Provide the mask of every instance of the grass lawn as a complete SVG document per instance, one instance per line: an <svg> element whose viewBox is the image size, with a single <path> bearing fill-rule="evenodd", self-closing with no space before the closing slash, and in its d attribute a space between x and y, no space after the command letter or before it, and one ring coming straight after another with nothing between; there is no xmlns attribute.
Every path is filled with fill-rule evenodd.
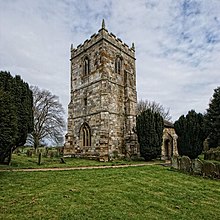
<svg viewBox="0 0 220 220"><path fill-rule="evenodd" d="M37 163L38 161L38 156L34 155L32 157L28 157L24 154L16 155L18 154L14 154L13 153L12 158L11 166L3 165L0 164L0 169L10 169L31 168L42 168L63 167L69 167L90 166L98 166L113 165L128 164L147 163L144 161L119 161L105 162L101 162L93 160L76 158L64 158L64 159L66 163L64 164L60 163L60 158L58 157L48 158L42 157L41 159L41 163L40 167ZM163 163L160 161L156 161L154 162Z"/></svg>
<svg viewBox="0 0 220 220"><path fill-rule="evenodd" d="M57 171L37 172L0 172L0 219L6 220L9 219L51 219L55 220L70 219L128 219L188 219L192 220L196 219L217 220L220 216L220 181L200 178L173 171L166 167L155 165L153 166L90 170Z"/></svg>

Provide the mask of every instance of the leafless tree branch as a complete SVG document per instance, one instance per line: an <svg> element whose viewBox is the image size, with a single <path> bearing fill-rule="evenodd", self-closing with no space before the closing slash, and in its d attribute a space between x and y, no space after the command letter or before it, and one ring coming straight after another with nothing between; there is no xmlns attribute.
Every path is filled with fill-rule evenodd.
<svg viewBox="0 0 220 220"><path fill-rule="evenodd" d="M137 105L137 113L138 115L142 113L141 112L145 111L146 109L150 109L154 112L158 112L162 116L164 120L171 121L170 109L168 109L164 108L161 104L157 103L154 101L144 100L140 100Z"/></svg>
<svg viewBox="0 0 220 220"><path fill-rule="evenodd" d="M50 91L46 90L42 90L35 86L36 87L31 87L33 94L34 101L33 103L34 125L34 131L29 135L28 139L28 143L32 143L36 149L41 143L42 143L46 140L48 140L54 143L59 144L63 142L63 132L65 128L64 115L64 110L57 96L53 95Z"/></svg>

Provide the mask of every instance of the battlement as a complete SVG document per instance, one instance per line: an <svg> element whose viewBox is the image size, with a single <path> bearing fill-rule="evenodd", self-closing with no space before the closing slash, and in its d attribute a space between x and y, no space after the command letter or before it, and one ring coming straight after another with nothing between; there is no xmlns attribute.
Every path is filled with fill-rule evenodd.
<svg viewBox="0 0 220 220"><path fill-rule="evenodd" d="M109 33L107 29L105 28L105 24L103 25L102 23L102 28L97 32L99 33L93 33L95 34L91 35L90 39L85 40L84 43L81 44L74 48L71 46L71 59L83 53L91 47L101 41L104 40L121 50L121 51L134 58L135 58L135 50L133 42L131 47L130 47L119 38L116 37L113 33Z"/></svg>

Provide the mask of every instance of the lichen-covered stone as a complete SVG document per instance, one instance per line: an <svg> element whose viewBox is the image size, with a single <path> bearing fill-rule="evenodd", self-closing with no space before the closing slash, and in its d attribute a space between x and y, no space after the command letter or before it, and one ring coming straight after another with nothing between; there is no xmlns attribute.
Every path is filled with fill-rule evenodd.
<svg viewBox="0 0 220 220"><path fill-rule="evenodd" d="M173 156L171 159L171 163L172 167L176 168L177 169L181 168L180 167L180 162L178 157L177 156Z"/></svg>
<svg viewBox="0 0 220 220"><path fill-rule="evenodd" d="M197 175L201 175L202 173L203 162L199 159L195 159L193 160L192 161L192 167L193 173Z"/></svg>
<svg viewBox="0 0 220 220"><path fill-rule="evenodd" d="M216 167L214 163L210 162L204 162L202 170L203 175L206 176L211 177L215 177L216 175Z"/></svg>
<svg viewBox="0 0 220 220"><path fill-rule="evenodd" d="M180 170L184 171L185 172L191 172L192 168L192 166L190 158L187 156L182 156L180 160Z"/></svg>

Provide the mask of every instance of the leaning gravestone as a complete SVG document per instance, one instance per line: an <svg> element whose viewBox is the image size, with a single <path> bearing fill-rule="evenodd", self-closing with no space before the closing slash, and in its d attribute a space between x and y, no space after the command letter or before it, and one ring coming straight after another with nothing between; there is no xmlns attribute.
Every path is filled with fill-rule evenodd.
<svg viewBox="0 0 220 220"><path fill-rule="evenodd" d="M192 167L193 173L197 175L201 175L202 173L203 162L199 159L194 159L196 160L192 160Z"/></svg>
<svg viewBox="0 0 220 220"><path fill-rule="evenodd" d="M190 158L187 156L182 156L180 162L180 170L181 170L185 172L191 172L192 168L192 166Z"/></svg>
<svg viewBox="0 0 220 220"><path fill-rule="evenodd" d="M171 163L172 167L176 168L174 169L179 169L179 158L177 156L173 156L171 159Z"/></svg>
<svg viewBox="0 0 220 220"><path fill-rule="evenodd" d="M214 177L216 176L216 167L214 163L210 162L204 162L202 170L203 176Z"/></svg>

